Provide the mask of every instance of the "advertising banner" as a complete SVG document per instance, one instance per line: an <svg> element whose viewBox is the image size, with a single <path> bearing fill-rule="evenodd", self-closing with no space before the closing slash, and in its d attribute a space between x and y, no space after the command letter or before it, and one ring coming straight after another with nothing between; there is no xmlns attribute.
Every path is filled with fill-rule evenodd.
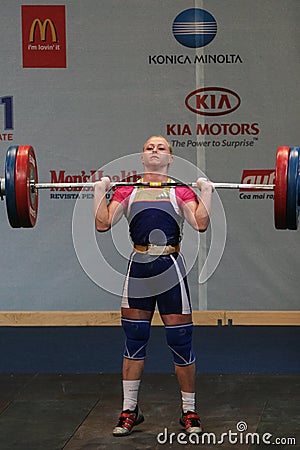
<svg viewBox="0 0 300 450"><path fill-rule="evenodd" d="M4 169L6 150L11 145L32 145L36 152L40 181L57 183L96 181L107 175L112 181L125 180L136 181L142 174L141 153L144 142L152 135L164 135L174 149L174 164L170 169L171 175L190 182L202 175L216 182L274 184L276 148L280 145L300 145L298 118L300 102L298 75L300 70L299 1L255 0L202 1L158 0L88 0L66 1L53 5L43 0L34 5L26 0L3 0L0 32L2 60L0 102L0 128L1 164ZM120 310L120 292L132 247L125 218L108 233L96 233L93 224L93 191L76 188L53 188L39 193L39 217L35 228L14 230L9 227L3 201L0 228L4 256L0 275L1 285L0 310ZM273 220L273 191L218 190L214 195L211 226L207 233L198 233L185 223L182 249L186 259L193 307L197 310L297 310L299 301L298 284L300 257L297 251L300 241L300 232L275 230Z"/></svg>

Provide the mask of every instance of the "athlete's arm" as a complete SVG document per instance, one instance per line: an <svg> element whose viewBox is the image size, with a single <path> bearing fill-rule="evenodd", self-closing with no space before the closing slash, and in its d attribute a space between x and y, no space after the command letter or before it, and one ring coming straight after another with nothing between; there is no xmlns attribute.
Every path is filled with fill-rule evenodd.
<svg viewBox="0 0 300 450"><path fill-rule="evenodd" d="M208 228L210 222L211 200L213 189L212 183L208 181L201 178L197 179L197 186L200 191L200 197L199 202L193 201L186 202L183 208L183 213L185 218L190 225L197 230L203 232Z"/></svg>
<svg viewBox="0 0 300 450"><path fill-rule="evenodd" d="M107 206L106 199L106 193L110 187L110 181L108 177L103 177L99 182L95 183L94 188L94 208L95 224L97 231L102 232L109 230L112 226L120 220L123 214L123 208L122 204L117 201L113 200Z"/></svg>

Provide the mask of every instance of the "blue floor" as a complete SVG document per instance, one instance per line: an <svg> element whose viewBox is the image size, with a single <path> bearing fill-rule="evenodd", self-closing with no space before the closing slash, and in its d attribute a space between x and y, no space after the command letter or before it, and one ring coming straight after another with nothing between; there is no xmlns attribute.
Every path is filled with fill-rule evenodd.
<svg viewBox="0 0 300 450"><path fill-rule="evenodd" d="M121 356L124 338L122 329L118 327L0 327L0 336L1 353L0 362L0 373L115 373L120 372L122 360ZM202 326L194 328L194 349L197 359L197 372L202 373L254 373L287 374L300 373L300 327L250 326ZM172 359L166 344L164 331L163 327L152 327L145 372L151 373L168 373L173 372Z"/></svg>

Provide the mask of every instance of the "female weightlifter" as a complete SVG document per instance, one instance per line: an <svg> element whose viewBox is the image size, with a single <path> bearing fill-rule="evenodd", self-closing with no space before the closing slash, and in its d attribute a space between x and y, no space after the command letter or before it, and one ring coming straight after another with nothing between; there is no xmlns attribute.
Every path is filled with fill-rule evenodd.
<svg viewBox="0 0 300 450"><path fill-rule="evenodd" d="M110 229L124 214L128 220L130 236L133 243L133 251L129 260L121 307L122 325L126 337L123 357L123 408L117 424L113 431L113 436L125 436L130 434L133 427L143 422L144 418L138 406L138 392L144 366L147 343L149 338L151 322L156 304L165 327L166 339L173 356L176 376L181 390L182 408L180 422L187 433L202 433L202 428L195 404L195 358L192 348L192 335L193 327L191 305L184 260L180 250L183 223L185 219L197 231L204 232L208 227L213 187L210 181L199 178L196 182L201 194L199 199L192 189L186 186L166 187L143 187L123 186L116 189L109 204L106 204L105 194L110 188L110 179L105 177L94 186L95 218L95 226L100 233ZM169 182L168 169L173 160L172 148L168 141L161 136L151 136L143 146L142 161L144 172L142 182Z"/></svg>

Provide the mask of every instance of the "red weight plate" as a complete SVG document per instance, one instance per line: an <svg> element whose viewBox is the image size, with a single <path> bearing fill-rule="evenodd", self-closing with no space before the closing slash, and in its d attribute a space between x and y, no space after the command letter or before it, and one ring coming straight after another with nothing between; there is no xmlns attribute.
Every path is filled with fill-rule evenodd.
<svg viewBox="0 0 300 450"><path fill-rule="evenodd" d="M290 147L284 146L280 146L277 151L276 162L275 178L274 199L274 221L276 229L287 229L287 194L288 172L288 163L289 159Z"/></svg>
<svg viewBox="0 0 300 450"><path fill-rule="evenodd" d="M37 164L34 151L31 146L19 146L16 158L15 171L15 182L16 202L18 215L21 227L29 228L34 227L37 219L38 207L38 190L32 191L31 186L31 182L37 183L38 179Z"/></svg>

